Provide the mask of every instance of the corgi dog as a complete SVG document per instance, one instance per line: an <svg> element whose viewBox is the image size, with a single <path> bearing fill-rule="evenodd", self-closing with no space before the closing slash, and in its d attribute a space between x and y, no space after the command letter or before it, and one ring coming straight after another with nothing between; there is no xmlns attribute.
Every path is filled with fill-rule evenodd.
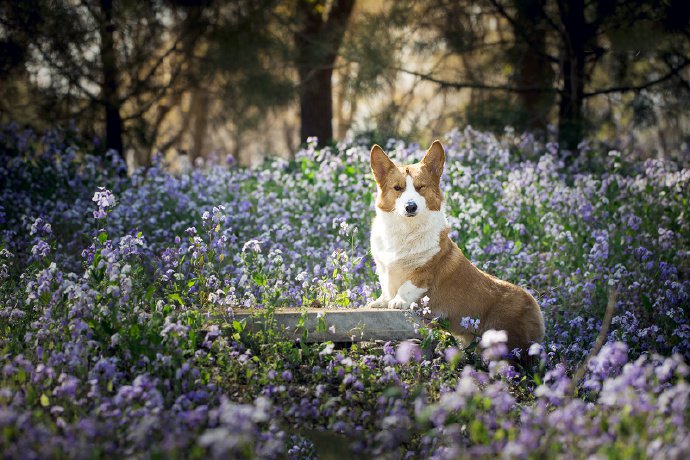
<svg viewBox="0 0 690 460"><path fill-rule="evenodd" d="M544 322L540 308L533 296L520 287L492 276L475 267L449 237L449 228L443 208L444 200L440 185L445 162L445 152L440 142L435 140L419 164L395 165L379 145L373 145L370 159L371 167L377 186L378 194L375 206L376 212L371 231L371 249L382 291L381 296L367 306L376 308L408 309L413 302L418 302L425 294L429 299L429 307L433 314L449 319L451 332L466 340L470 337L469 332L461 327L461 318L466 317L479 318L479 334L490 329L507 331L509 350L528 347L531 343L541 341L544 335Z"/></svg>

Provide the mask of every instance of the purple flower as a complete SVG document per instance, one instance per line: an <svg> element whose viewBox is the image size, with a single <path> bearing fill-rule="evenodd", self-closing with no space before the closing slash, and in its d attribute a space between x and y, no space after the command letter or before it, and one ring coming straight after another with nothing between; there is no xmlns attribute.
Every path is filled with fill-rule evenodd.
<svg viewBox="0 0 690 460"><path fill-rule="evenodd" d="M444 356L447 362L454 362L454 361L460 354L459 350L455 347L447 347L444 352Z"/></svg>
<svg viewBox="0 0 690 460"><path fill-rule="evenodd" d="M543 346L538 343L534 343L529 347L528 351L528 355L531 356L535 356L540 355L543 350Z"/></svg>
<svg viewBox="0 0 690 460"><path fill-rule="evenodd" d="M46 242L42 240L38 240L38 242L33 246L31 250L32 254L35 258L42 258L47 256L50 252L50 246Z"/></svg>
<svg viewBox="0 0 690 460"><path fill-rule="evenodd" d="M96 191L91 201L95 201L100 209L106 209L114 206L116 203L114 195L108 190L103 187L99 187L97 193Z"/></svg>
<svg viewBox="0 0 690 460"><path fill-rule="evenodd" d="M261 252L261 248L260 243L258 240L252 239L245 243L242 249L242 253L249 251L251 251L255 253L259 253Z"/></svg>
<svg viewBox="0 0 690 460"><path fill-rule="evenodd" d="M461 317L460 326L463 328L468 330L469 331L474 332L478 331L480 320L479 318L472 318L467 316L462 318Z"/></svg>
<svg viewBox="0 0 690 460"><path fill-rule="evenodd" d="M30 233L32 235L48 235L52 234L52 228L50 223L39 217L35 219L31 226Z"/></svg>
<svg viewBox="0 0 690 460"><path fill-rule="evenodd" d="M397 346L395 355L398 362L404 364L408 363L411 360L420 361L422 356L421 350L418 344L414 342L410 341L403 341Z"/></svg>
<svg viewBox="0 0 690 460"><path fill-rule="evenodd" d="M482 356L486 361L494 361L506 356L508 352L507 344L507 334L505 330L498 331L490 329L483 333L480 343L480 347L483 349Z"/></svg>

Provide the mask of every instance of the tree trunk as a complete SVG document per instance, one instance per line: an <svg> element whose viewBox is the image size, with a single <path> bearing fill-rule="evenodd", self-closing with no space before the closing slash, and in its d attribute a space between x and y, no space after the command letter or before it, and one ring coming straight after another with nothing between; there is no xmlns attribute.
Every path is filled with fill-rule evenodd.
<svg viewBox="0 0 690 460"><path fill-rule="evenodd" d="M333 115L332 98L332 69L325 68L306 73L302 68L300 72L300 81L305 83L301 85L299 94L300 98L300 111L301 117L300 138L303 143L310 136L317 137L321 146L333 140L332 119Z"/></svg>
<svg viewBox="0 0 690 460"><path fill-rule="evenodd" d="M345 89L348 76L352 74L351 64L349 62L343 72L340 72L340 86L339 90L335 92L334 103L334 120L336 128L335 131L335 135L337 139L343 139L349 127L345 113L345 105L346 91Z"/></svg>
<svg viewBox="0 0 690 460"><path fill-rule="evenodd" d="M113 0L100 0L101 16L99 23L100 47L100 54L102 66L103 80L101 94L105 111L106 135L106 148L115 150L124 156L122 139L123 131L123 124L120 112L120 103L118 89L119 73L117 63L114 39L115 29L113 18Z"/></svg>
<svg viewBox="0 0 690 460"><path fill-rule="evenodd" d="M585 48L588 36L584 13L584 0L561 0L559 5L564 31L563 55L561 62L561 72L563 80L563 85L560 93L559 116L559 143L561 148L577 154L577 147L584 135L584 117L583 113L584 99L585 69Z"/></svg>
<svg viewBox="0 0 690 460"><path fill-rule="evenodd" d="M516 47L517 71L515 78L516 86L520 87L535 88L535 90L518 93L519 107L524 114L522 127L535 132L545 133L549 118L549 112L553 102L553 93L547 90L553 86L554 72L546 53L546 25L542 15L540 0L524 0L516 2L517 10L515 26L523 29L514 33L517 37L520 33L526 34L528 43L522 43Z"/></svg>
<svg viewBox="0 0 690 460"><path fill-rule="evenodd" d="M326 5L326 1L298 0L298 9L302 26L295 36L295 43L297 50L297 68L300 80L300 141L304 142L309 136L317 136L320 145L324 145L332 141L333 135L332 121L333 117L332 88L332 78L333 68L355 0L334 0L327 17L324 21L322 12Z"/></svg>
<svg viewBox="0 0 690 460"><path fill-rule="evenodd" d="M190 160L194 166L197 158L205 158L205 142L208 123L209 99L208 91L204 88L200 87L193 92L193 112L194 120L192 136L193 140L192 150Z"/></svg>

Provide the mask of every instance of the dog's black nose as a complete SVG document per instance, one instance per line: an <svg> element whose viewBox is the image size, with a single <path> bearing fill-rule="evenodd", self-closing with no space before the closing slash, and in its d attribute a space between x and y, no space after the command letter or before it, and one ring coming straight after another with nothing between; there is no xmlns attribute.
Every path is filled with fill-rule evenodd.
<svg viewBox="0 0 690 460"><path fill-rule="evenodd" d="M407 214L412 214L416 212L418 207L416 203L412 201L410 201L406 203L405 210Z"/></svg>

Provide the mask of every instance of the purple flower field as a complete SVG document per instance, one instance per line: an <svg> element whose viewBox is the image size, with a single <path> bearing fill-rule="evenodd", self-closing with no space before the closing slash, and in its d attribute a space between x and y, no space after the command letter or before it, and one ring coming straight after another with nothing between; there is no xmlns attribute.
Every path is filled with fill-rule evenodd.
<svg viewBox="0 0 690 460"><path fill-rule="evenodd" d="M438 324L425 331L423 342L354 344L350 347L285 342L270 328L249 334L231 317L234 309L251 307L270 320L273 309L283 306L359 307L378 295L368 240L375 188L369 169L369 141L318 150L308 146L291 161L274 159L253 170L224 161L183 176L170 175L160 161L127 177L119 155L91 156L94 147L76 134L57 130L40 135L11 126L0 128L0 448L3 458L338 458L534 458L690 458L689 368L690 344L690 170L672 162L631 160L617 152L597 152L583 145L578 159L566 168L555 147L507 132L502 138L471 130L455 131L442 138L448 157L443 183L452 237L477 267L530 289L543 309L547 329L545 341L520 352L531 357L530 366L506 360L503 334L491 333L465 351ZM588 364L582 380L571 379L597 340L611 289L618 295L606 344ZM385 148L396 161L417 161L423 153L422 147L391 140Z"/></svg>

